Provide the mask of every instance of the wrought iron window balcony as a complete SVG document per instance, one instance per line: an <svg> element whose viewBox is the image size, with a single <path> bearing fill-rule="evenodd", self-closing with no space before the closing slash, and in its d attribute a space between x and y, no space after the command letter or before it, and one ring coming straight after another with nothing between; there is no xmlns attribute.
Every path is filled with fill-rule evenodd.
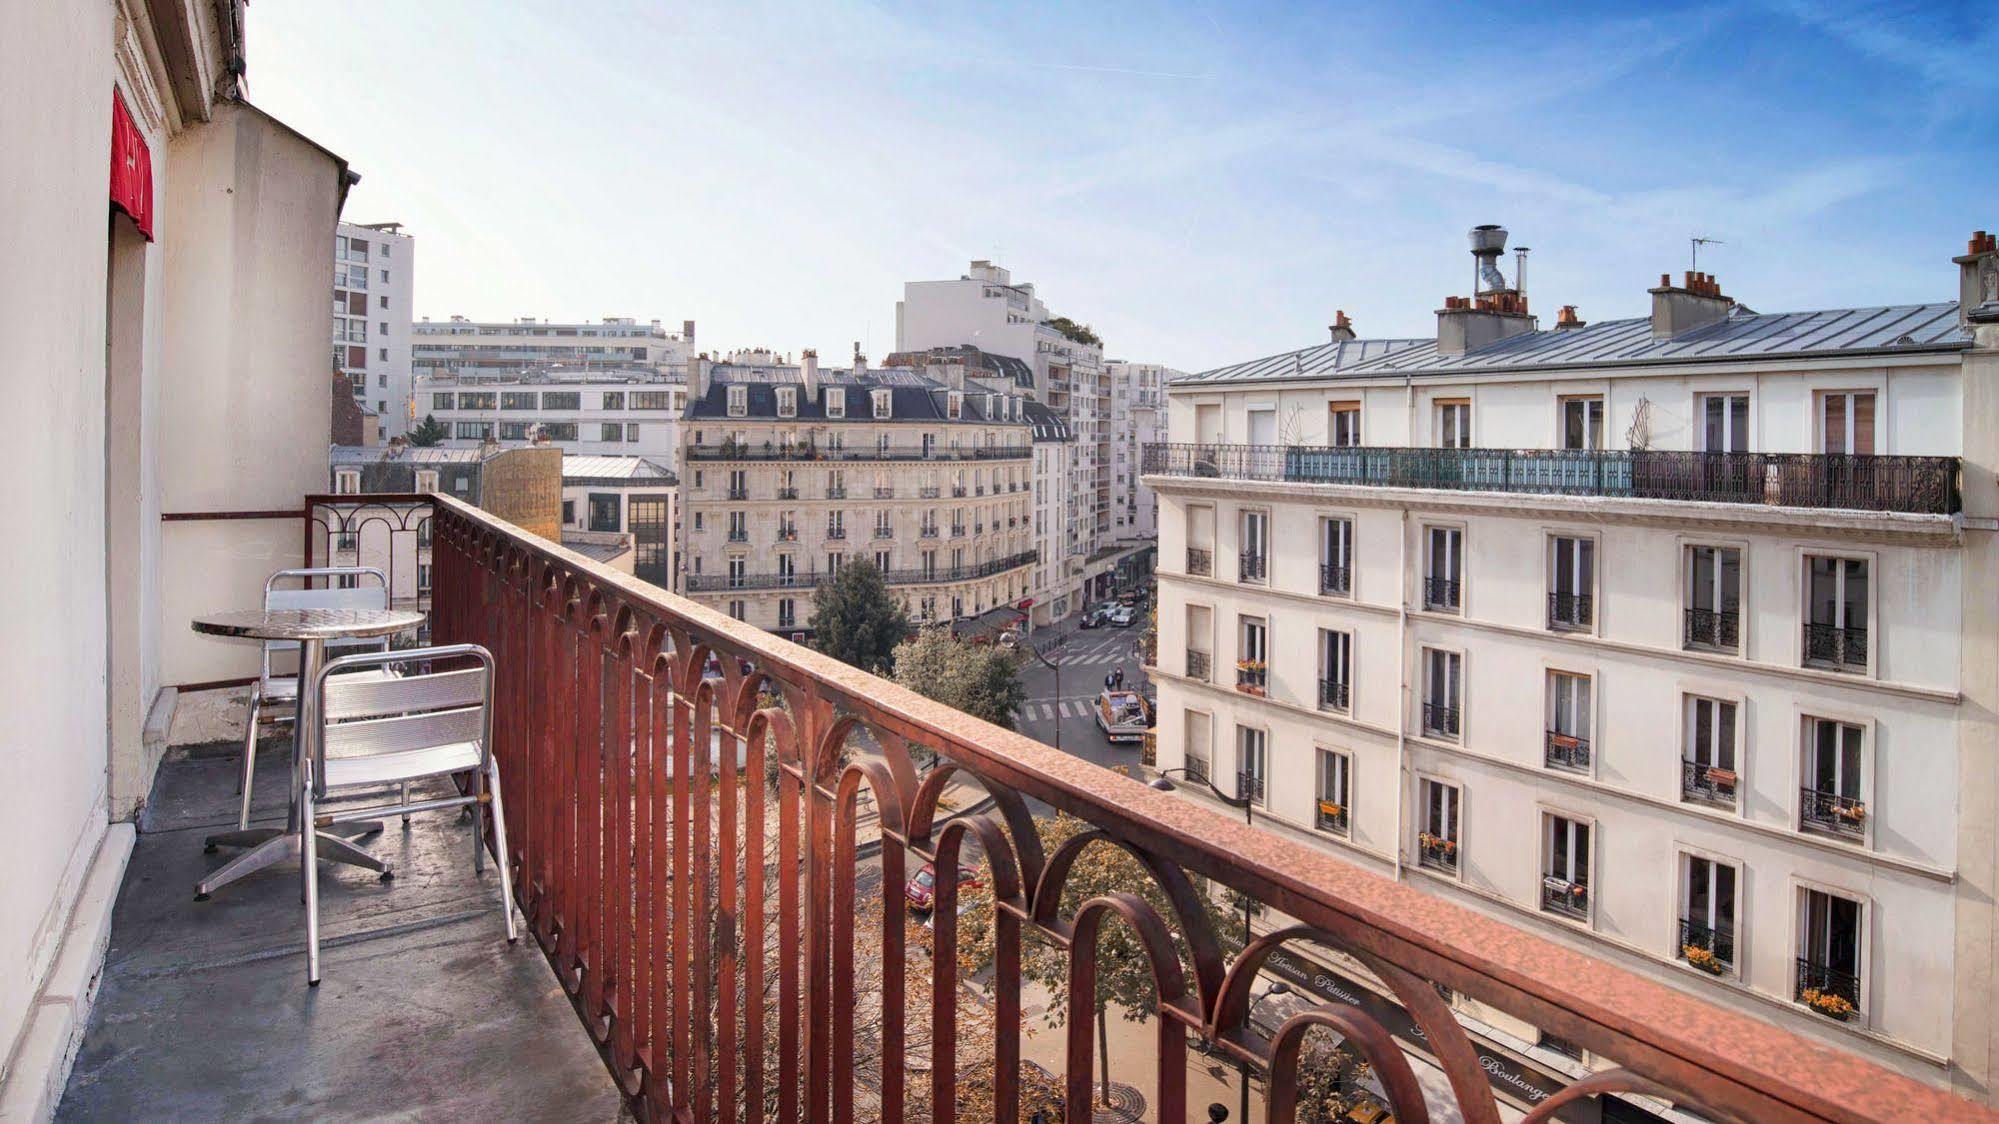
<svg viewBox="0 0 1999 1124"><path fill-rule="evenodd" d="M1576 919L1586 920L1589 915L1589 888L1584 884L1553 877L1544 877L1541 892L1541 903L1543 910Z"/></svg>
<svg viewBox="0 0 1999 1124"><path fill-rule="evenodd" d="M1593 594L1579 594L1549 593L1548 598L1548 625L1553 630L1587 630L1593 626Z"/></svg>
<svg viewBox="0 0 1999 1124"><path fill-rule="evenodd" d="M1322 678L1318 682L1318 705L1320 709L1339 712L1349 711L1349 698L1350 686L1347 682Z"/></svg>
<svg viewBox="0 0 1999 1124"><path fill-rule="evenodd" d="M824 537L829 540L845 540L847 536L845 526L837 527L828 526Z"/></svg>
<svg viewBox="0 0 1999 1124"><path fill-rule="evenodd" d="M1714 963L1722 970L1714 974L1722 974L1735 964L1735 939L1732 930L1725 928L1711 928L1704 924L1682 918L1679 924L1680 932L1680 958L1709 971L1715 970L1702 962L1707 959L1696 954L1702 952L1711 953Z"/></svg>
<svg viewBox="0 0 1999 1124"><path fill-rule="evenodd" d="M950 528L951 537L956 538L965 537L966 531L964 525L955 525Z"/></svg>
<svg viewBox="0 0 1999 1124"><path fill-rule="evenodd" d="M1212 663L1210 653L1190 648L1186 652L1185 674L1190 678L1206 682L1212 679Z"/></svg>
<svg viewBox="0 0 1999 1124"><path fill-rule="evenodd" d="M1460 734L1460 722L1461 714L1460 707L1426 702L1422 706L1422 721L1423 729L1426 734L1456 739Z"/></svg>
<svg viewBox="0 0 1999 1124"><path fill-rule="evenodd" d="M897 492L893 486L877 486L873 488L873 496L877 499L893 498Z"/></svg>
<svg viewBox="0 0 1999 1124"><path fill-rule="evenodd" d="M792 629L797 627L795 616L788 616L780 614L777 621L776 627L780 629Z"/></svg>
<svg viewBox="0 0 1999 1124"><path fill-rule="evenodd" d="M923 585L975 580L1033 564L1039 558L1036 551L1028 551L1006 557L976 564L954 567L924 567L888 570L883 573L885 583L892 585ZM790 574L763 572L724 576L704 575L689 575L686 580L688 591L694 593L739 589L753 590L816 586L833 578L833 573L810 570Z"/></svg>
<svg viewBox="0 0 1999 1124"><path fill-rule="evenodd" d="M974 495L977 497L982 497L986 495L986 490L985 486L981 485L974 488Z"/></svg>
<svg viewBox="0 0 1999 1124"><path fill-rule="evenodd" d="M1266 780L1262 775L1238 769L1236 776L1236 799L1247 800L1259 805L1264 803L1266 796Z"/></svg>
<svg viewBox="0 0 1999 1124"><path fill-rule="evenodd" d="M1739 611L1733 607L1721 610L1690 608L1685 611L1685 646L1690 649L1733 651L1739 647Z"/></svg>
<svg viewBox="0 0 1999 1124"><path fill-rule="evenodd" d="M716 627L710 614L655 586L589 566L497 517L449 497L422 498L437 512L431 630L438 644L479 643L498 655L492 749L508 785L506 845L487 844L516 873L529 937L550 959L563 992L582 1013L634 1118L713 1120L744 1104L780 1103L781 1117L870 1118L883 1096L901 1096L910 1069L902 1051L855 1051L873 1035L893 1042L928 1015L879 998L932 979L945 1015L959 1012L958 989L941 985L943 961L878 952L871 935L902 931L909 912L899 888L912 863L955 864L949 832L882 853L884 877L840 894L855 869L857 802L869 798L900 823L933 822L948 788L887 783L914 772L913 752L950 762L1010 809L1031 797L1113 835L1174 884L1197 876L1252 900L1278 902L1322 943L1407 971L1419 986L1465 995L1528 1022L1558 1014L1564 1032L1616 1067L1722 1119L1951 1119L1968 1111L1953 1095L1847 1052L1831 1052L1736 1011L1599 960L1582 964L1533 931L1360 869L1322 880L1323 856L1308 843L1260 831L1213 809L1162 805L1172 797L748 627ZM1066 956L1114 916L1101 901L1042 919L1029 903L1066 901L1067 862L1013 835L1029 818L993 813L968 820L994 867L987 883L1023 932ZM1246 1013L1212 999L1245 985L1252 957L1228 957L1223 923L1135 904L1129 922L1165 946L1190 947L1195 979L1153 1019L1197 1018L1225 1041L1248 1033ZM1446 1018L1428 1027L1465 1118L1492 1118L1498 1101L1464 1032ZM576 644L543 645L540 638L575 622L515 579L527 566L558 588L590 586L594 612L630 628L575 630ZM1147 1097L1161 1120L1187 1117L1186 1036L1169 1035L1152 1046ZM890 763L834 762L823 776L806 737L845 721L874 732ZM709 783L686 784L689 722L707 731L694 700L711 698L722 716ZM1251 1079L1287 1095L1299 1077L1293 1039L1245 1056ZM1024 1076L990 1068L957 1076L989 1083L999 1117L1018 1119ZM1384 1083L1389 1110L1409 1119L1422 1111L1424 1093L1404 1074ZM341 498L308 499L306 564L324 560L328 542L312 528ZM1859 980L1801 963L1800 983L1859 998ZM1418 847L1422 866L1451 873L1463 866L1455 845L1438 839ZM1022 1001L1022 985L1003 970L991 975L1003 1011ZM1076 1050L1067 1079L1092 1086L1092 1051ZM1303 938L1271 932L1255 952L1289 950ZM1478 947L1511 949L1503 961L1448 953ZM722 675L706 675L688 645L713 653ZM572 709L574 721L548 721L551 695ZM782 690L785 715L757 692L773 682ZM715 942L733 923L759 939ZM948 1066L930 1071L951 1098ZM791 829L819 825L810 841ZM881 972L874 985L854 965Z"/></svg>
<svg viewBox="0 0 1999 1124"><path fill-rule="evenodd" d="M1343 835L1347 834L1349 827L1349 810L1343 802L1327 800L1322 798L1316 804L1314 811L1314 825L1317 830Z"/></svg>
<svg viewBox="0 0 1999 1124"><path fill-rule="evenodd" d="M1197 781L1210 781L1210 763L1206 758L1195 755L1187 755L1184 766L1187 776L1191 779Z"/></svg>
<svg viewBox="0 0 1999 1124"><path fill-rule="evenodd" d="M1003 446L971 448L924 448L920 446L874 446L857 449L808 445L775 445L765 446L711 444L685 446L687 460L713 462L796 462L825 461L848 462L887 461L924 461L935 462L1028 459L1032 454L1032 446Z"/></svg>
<svg viewBox="0 0 1999 1124"><path fill-rule="evenodd" d="M938 486L924 486L919 488L918 493L919 498L939 498L941 490Z"/></svg>
<svg viewBox="0 0 1999 1124"><path fill-rule="evenodd" d="M1461 586L1458 580L1431 577L1423 579L1423 595L1425 610L1456 612L1460 610Z"/></svg>
<svg viewBox="0 0 1999 1124"><path fill-rule="evenodd" d="M733 529L727 533L727 541L731 543L746 543L749 538L747 530Z"/></svg>
<svg viewBox="0 0 1999 1124"><path fill-rule="evenodd" d="M1556 731L1547 731L1545 739L1545 763L1550 767L1586 773L1591 768L1591 744L1589 739Z"/></svg>
<svg viewBox="0 0 1999 1124"><path fill-rule="evenodd" d="M783 542L795 542L798 537L797 528L785 527L779 529L776 536L777 540Z"/></svg>
<svg viewBox="0 0 1999 1124"><path fill-rule="evenodd" d="M1829 667L1839 670L1864 671L1868 661L1868 630L1864 627L1845 627L1815 623L1807 623L1802 626L1804 659L1807 664Z"/></svg>
<svg viewBox="0 0 1999 1124"><path fill-rule="evenodd" d="M893 537L893 530L891 526L878 524L873 529L873 537L876 539L887 539Z"/></svg>
<svg viewBox="0 0 1999 1124"><path fill-rule="evenodd" d="M973 533L975 536L984 534L985 529L985 523L975 523L973 526Z"/></svg>
<svg viewBox="0 0 1999 1124"><path fill-rule="evenodd" d="M1458 844L1456 840L1421 832L1418 838L1418 865L1445 872L1455 874L1459 866Z"/></svg>
<svg viewBox="0 0 1999 1124"><path fill-rule="evenodd" d="M939 537L940 533L939 528L935 526L924 526L919 528L919 537L926 539L934 539Z"/></svg>
<svg viewBox="0 0 1999 1124"><path fill-rule="evenodd" d="M727 490L726 495L727 499L737 501L746 500L750 497L748 488L736 488L732 487Z"/></svg>
<svg viewBox="0 0 1999 1124"><path fill-rule="evenodd" d="M831 487L829 486L826 491L826 498L831 499L845 499L848 493L846 487Z"/></svg>
<svg viewBox="0 0 1999 1124"><path fill-rule="evenodd" d="M1682 793L1684 798L1734 807L1737 799L1738 774L1735 770L1683 759L1682 778Z"/></svg>
<svg viewBox="0 0 1999 1124"><path fill-rule="evenodd" d="M1809 992L1835 996L1845 1001L1847 1014L1836 1014L1837 1006L1832 1004L1832 1011L1822 1007L1815 1007L1842 1021L1858 1010L1861 1001L1859 976L1843 969L1819 963L1808 958L1795 958L1796 977L1794 995L1796 1001L1812 1005Z"/></svg>
<svg viewBox="0 0 1999 1124"><path fill-rule="evenodd" d="M962 486L954 486L951 490L951 494L953 498L964 498L967 494L967 489Z"/></svg>
<svg viewBox="0 0 1999 1124"><path fill-rule="evenodd" d="M799 490L794 487L784 487L776 490L775 495L778 500L796 500L799 496Z"/></svg>
<svg viewBox="0 0 1999 1124"><path fill-rule="evenodd" d="M1238 690L1248 694L1261 695L1266 694L1268 683L1268 668L1264 666L1249 666L1239 663L1236 669L1236 686Z"/></svg>
<svg viewBox="0 0 1999 1124"><path fill-rule="evenodd" d="M1802 787L1800 791L1800 818L1802 827L1821 831L1845 838L1860 840L1865 838L1867 810L1861 800L1809 787Z"/></svg>
<svg viewBox="0 0 1999 1124"><path fill-rule="evenodd" d="M1646 450L1520 450L1153 443L1146 445L1142 470L1149 475L1372 487L1590 496L1948 515L1960 511L1959 457L1697 452Z"/></svg>
<svg viewBox="0 0 1999 1124"><path fill-rule="evenodd" d="M1320 577L1319 592L1323 594L1344 596L1350 594L1351 590L1352 571L1350 566L1323 564L1320 567Z"/></svg>
<svg viewBox="0 0 1999 1124"><path fill-rule="evenodd" d="M1213 568L1213 556L1210 550L1188 547L1187 552L1186 572L1193 576L1212 576Z"/></svg>
<svg viewBox="0 0 1999 1124"><path fill-rule="evenodd" d="M1239 580L1247 582L1261 582L1267 579L1267 558L1265 554L1254 551L1245 551L1240 553L1239 564Z"/></svg>

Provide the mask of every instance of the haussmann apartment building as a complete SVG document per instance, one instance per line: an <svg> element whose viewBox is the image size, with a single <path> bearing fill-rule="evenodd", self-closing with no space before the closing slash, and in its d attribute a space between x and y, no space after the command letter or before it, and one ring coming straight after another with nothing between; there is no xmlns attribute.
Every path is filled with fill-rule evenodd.
<svg viewBox="0 0 1999 1124"><path fill-rule="evenodd" d="M1754 313L1704 273L1660 278L1648 317L1585 324L1571 305L1544 329L1498 264L1506 232L1486 226L1472 233L1478 289L1444 301L1434 338L1361 339L1343 314L1327 343L1185 377L1168 384L1168 443L1148 448L1144 479L1160 502L1157 767L1250 798L1261 821L1363 864L1918 1077L1988 1100L1994 1049L1994 817L1999 814L1999 561L1993 546L1999 508L1999 245L1982 232L1950 263L1937 252L1939 303ZM1508 1020L1459 1003L1460 1017L1507 1036Z"/></svg>

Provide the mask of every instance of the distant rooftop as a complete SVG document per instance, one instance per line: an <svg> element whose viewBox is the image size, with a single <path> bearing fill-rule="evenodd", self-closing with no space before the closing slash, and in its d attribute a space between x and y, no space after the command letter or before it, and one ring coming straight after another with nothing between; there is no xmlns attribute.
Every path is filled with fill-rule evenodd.
<svg viewBox="0 0 1999 1124"><path fill-rule="evenodd" d="M1174 379L1172 385L1345 377L1356 378L1493 371L1606 367L1734 361L1771 356L1822 356L1956 350L1970 345L1970 335L1960 326L1956 301L1930 304L1864 307L1801 312L1757 313L1738 305L1726 320L1667 339L1653 339L1651 318L1616 319L1569 330L1544 329L1512 336L1457 356L1439 356L1435 339L1358 340L1328 343Z"/></svg>
<svg viewBox="0 0 1999 1124"><path fill-rule="evenodd" d="M652 482L670 486L678 483L676 474L668 468L646 457L625 455L572 455L563 457L563 480L567 484L607 481L626 483L641 483Z"/></svg>
<svg viewBox="0 0 1999 1124"><path fill-rule="evenodd" d="M821 368L817 374L819 393L798 393L795 420L820 421L949 421L947 404L950 389L943 381L913 369L896 367L852 369ZM783 364L761 365L714 364L706 395L691 398L685 416L688 420L733 420L728 409L728 387L747 386L746 412L733 418L776 419L778 386L803 387L804 375L800 366ZM964 391L960 423L1026 424L1026 417L1017 422L1006 416L1003 401L1000 415L987 417L986 391ZM847 394L843 417L829 418L825 405L825 388L845 387L866 393ZM872 390L883 388L891 390L889 412L881 418L875 417Z"/></svg>
<svg viewBox="0 0 1999 1124"><path fill-rule="evenodd" d="M1033 369L1026 361L1013 357L994 354L968 344L936 347L920 351L895 352L888 356L887 364L892 367L921 367L931 363L961 363L981 376L1011 379L1017 386L1028 389L1033 388Z"/></svg>

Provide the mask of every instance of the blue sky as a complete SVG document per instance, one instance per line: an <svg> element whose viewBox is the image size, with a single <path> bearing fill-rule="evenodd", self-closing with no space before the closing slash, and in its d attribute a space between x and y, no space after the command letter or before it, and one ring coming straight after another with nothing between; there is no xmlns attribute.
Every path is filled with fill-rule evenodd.
<svg viewBox="0 0 1999 1124"><path fill-rule="evenodd" d="M1999 23L1970 3L1865 7L1800 3L1618 6L1177 4L687 3L259 0L248 13L251 99L345 156L364 178L346 207L351 221L403 221L417 240L417 313L428 316L697 319L704 349L759 345L844 357L851 340L887 352L902 281L958 276L970 258L999 258L1059 312L1094 324L1111 354L1194 370L1320 341L1336 307L1367 336L1430 334L1441 298L1468 288L1467 228L1498 221L1532 249L1528 289L1545 323L1570 302L1590 321L1642 314L1659 272L1685 270L1690 234L1722 239L1701 260L1731 295L1762 311L1949 299L1966 235L1999 222Z"/></svg>

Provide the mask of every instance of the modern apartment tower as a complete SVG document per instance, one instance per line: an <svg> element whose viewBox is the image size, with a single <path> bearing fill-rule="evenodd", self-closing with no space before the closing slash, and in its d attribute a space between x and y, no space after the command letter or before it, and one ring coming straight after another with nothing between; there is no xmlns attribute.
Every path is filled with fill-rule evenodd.
<svg viewBox="0 0 1999 1124"><path fill-rule="evenodd" d="M356 401L379 417L381 437L403 436L412 427L411 338L413 311L414 240L396 223L358 224L341 222L334 237L332 351L334 367L352 382Z"/></svg>

